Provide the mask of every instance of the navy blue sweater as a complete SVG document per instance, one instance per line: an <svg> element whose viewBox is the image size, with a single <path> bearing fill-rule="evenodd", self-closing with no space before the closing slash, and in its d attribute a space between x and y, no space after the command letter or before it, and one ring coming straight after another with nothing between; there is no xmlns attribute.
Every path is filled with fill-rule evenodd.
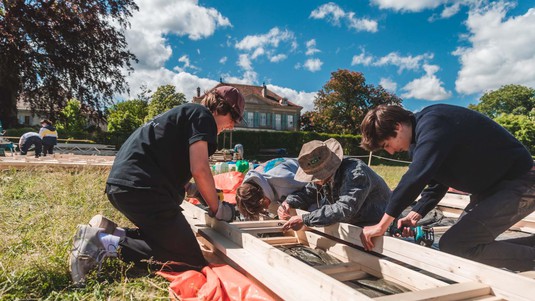
<svg viewBox="0 0 535 301"><path fill-rule="evenodd" d="M533 165L533 160L528 150L515 138L501 126L482 114L462 107L441 104L427 107L415 115L412 122L413 130L413 136L409 152L412 162L393 193L386 211L388 215L396 217L422 193L422 197L413 209L423 216L433 208L442 198L450 187L476 195L484 192L502 180L515 178L529 171Z"/></svg>

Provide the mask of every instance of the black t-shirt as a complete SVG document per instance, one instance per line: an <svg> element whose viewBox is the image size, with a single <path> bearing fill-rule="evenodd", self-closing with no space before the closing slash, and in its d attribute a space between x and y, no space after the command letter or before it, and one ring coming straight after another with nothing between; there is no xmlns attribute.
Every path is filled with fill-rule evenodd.
<svg viewBox="0 0 535 301"><path fill-rule="evenodd" d="M192 177L190 169L189 154L190 145L200 140L208 142L208 152L211 156L217 148L217 125L211 112L205 107L201 105L188 103L174 108L156 117L136 130L124 143L117 154L106 184L117 185L124 188L143 189L151 189L170 194L180 202L184 194L184 186Z"/></svg>

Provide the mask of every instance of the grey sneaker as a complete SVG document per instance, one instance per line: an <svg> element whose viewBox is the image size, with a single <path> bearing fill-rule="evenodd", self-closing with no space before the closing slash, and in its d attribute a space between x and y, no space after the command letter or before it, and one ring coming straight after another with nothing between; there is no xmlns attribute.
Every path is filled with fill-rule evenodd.
<svg viewBox="0 0 535 301"><path fill-rule="evenodd" d="M73 282L76 284L84 284L86 275L97 266L100 269L102 263L105 258L113 255L106 251L98 236L99 233L103 231L102 229L91 227L87 225L78 225L76 233L73 240L73 248L69 255L69 268Z"/></svg>
<svg viewBox="0 0 535 301"><path fill-rule="evenodd" d="M100 214L96 214L98 215L93 216L89 222L89 225L92 227L99 228L103 229L103 232L109 234L114 234L114 232L118 225L114 222L112 221Z"/></svg>

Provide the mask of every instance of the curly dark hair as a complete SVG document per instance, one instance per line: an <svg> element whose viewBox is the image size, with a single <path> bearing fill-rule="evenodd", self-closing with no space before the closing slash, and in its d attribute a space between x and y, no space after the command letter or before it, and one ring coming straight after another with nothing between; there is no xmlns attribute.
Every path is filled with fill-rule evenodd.
<svg viewBox="0 0 535 301"><path fill-rule="evenodd" d="M262 188L254 182L245 182L237 189L236 196L236 201L238 209L245 219L250 220L257 220L260 214L265 212L265 209L262 204L262 200L264 199L264 194Z"/></svg>

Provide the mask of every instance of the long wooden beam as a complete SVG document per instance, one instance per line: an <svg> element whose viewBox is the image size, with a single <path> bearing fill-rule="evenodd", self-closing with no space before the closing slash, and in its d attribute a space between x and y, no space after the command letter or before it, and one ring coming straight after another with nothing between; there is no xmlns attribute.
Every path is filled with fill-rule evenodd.
<svg viewBox="0 0 535 301"><path fill-rule="evenodd" d="M268 286L283 299L292 300L373 300L368 297L337 280L275 248L248 233L242 232L239 228L225 222L218 221L207 216L204 210L185 202L182 204L186 216L191 219L190 224L197 229L198 233L207 239L223 253L246 270L254 277ZM202 226L203 220L210 228Z"/></svg>
<svg viewBox="0 0 535 301"><path fill-rule="evenodd" d="M382 249L374 248L375 252L409 264L413 266L430 272L443 277L459 282L469 282L476 281L490 286L498 296L508 299L515 300L532 300L535 295L535 280L500 269L439 251L395 238L383 236L373 239L376 246L382 244ZM321 232L324 231L329 235L355 245L362 246L359 235L348 235L348 233L360 233L362 230L358 227L347 224L341 223L326 227L316 229ZM324 230L328 227L328 231Z"/></svg>

